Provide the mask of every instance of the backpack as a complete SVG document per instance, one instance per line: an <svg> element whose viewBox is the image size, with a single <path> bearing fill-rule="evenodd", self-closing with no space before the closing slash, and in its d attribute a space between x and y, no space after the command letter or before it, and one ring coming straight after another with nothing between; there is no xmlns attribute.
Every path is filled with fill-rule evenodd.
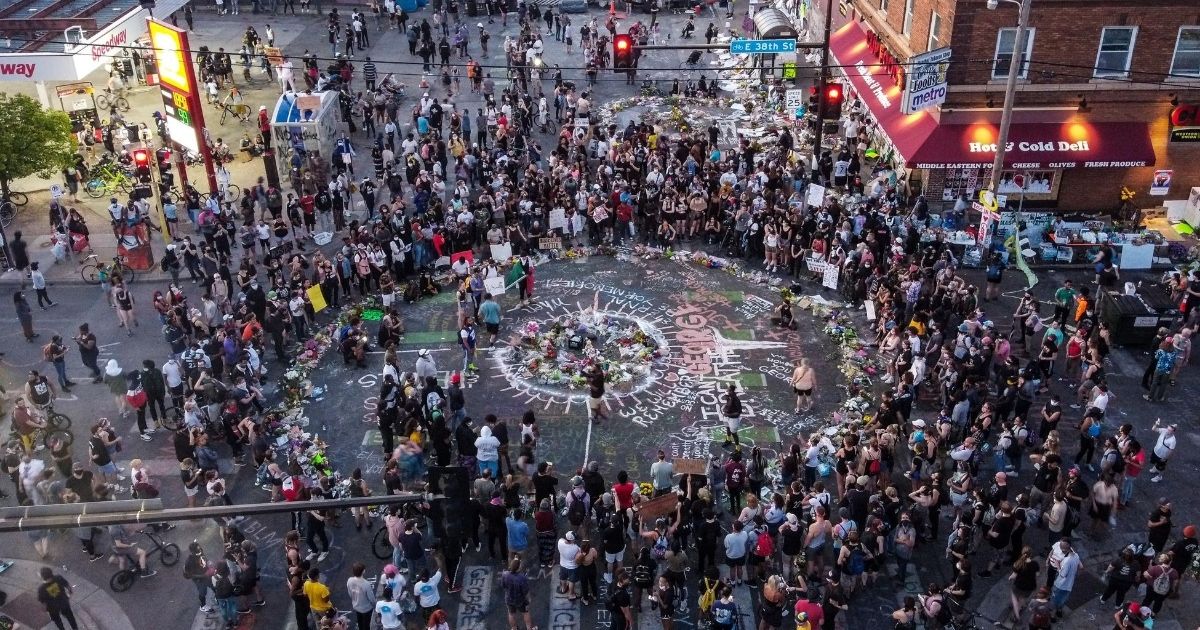
<svg viewBox="0 0 1200 630"><path fill-rule="evenodd" d="M1162 572L1155 578L1151 584L1151 587L1156 594L1161 595L1165 595L1169 593L1171 584L1170 573L1170 569L1166 567L1162 567Z"/></svg>
<svg viewBox="0 0 1200 630"><path fill-rule="evenodd" d="M569 522L575 527L579 527L585 520L587 513L587 509L586 500L576 495L572 497L571 503L568 508L567 515Z"/></svg>
<svg viewBox="0 0 1200 630"><path fill-rule="evenodd" d="M753 552L756 556L763 558L767 558L773 555L774 551L774 544L772 539L766 531L759 532Z"/></svg>
<svg viewBox="0 0 1200 630"><path fill-rule="evenodd" d="M1030 628L1049 628L1052 622L1052 618L1049 606L1043 605L1034 609L1030 622Z"/></svg>
<svg viewBox="0 0 1200 630"><path fill-rule="evenodd" d="M848 573L853 576L861 575L865 570L865 554L860 545L851 549L847 565Z"/></svg>
<svg viewBox="0 0 1200 630"><path fill-rule="evenodd" d="M48 343L42 347L42 351L43 359L46 361L52 361L54 352L52 343Z"/></svg>
<svg viewBox="0 0 1200 630"><path fill-rule="evenodd" d="M1099 422L1093 419L1092 423L1087 430L1087 436L1094 439L1100 436L1101 432L1101 427Z"/></svg>
<svg viewBox="0 0 1200 630"><path fill-rule="evenodd" d="M698 600L698 606L701 613L707 613L712 607L716 600L716 594L719 581L715 581L710 584L708 578L704 578L702 583L703 589Z"/></svg>

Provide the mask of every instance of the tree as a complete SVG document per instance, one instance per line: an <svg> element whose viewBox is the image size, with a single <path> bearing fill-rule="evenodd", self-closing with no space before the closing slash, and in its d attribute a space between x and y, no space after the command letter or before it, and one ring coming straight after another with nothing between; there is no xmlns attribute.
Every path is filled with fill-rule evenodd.
<svg viewBox="0 0 1200 630"><path fill-rule="evenodd" d="M75 156L71 131L72 123L65 112L44 109L39 103L29 96L0 93L0 194L7 200L11 181L35 174L45 178L50 178L55 170L73 165Z"/></svg>

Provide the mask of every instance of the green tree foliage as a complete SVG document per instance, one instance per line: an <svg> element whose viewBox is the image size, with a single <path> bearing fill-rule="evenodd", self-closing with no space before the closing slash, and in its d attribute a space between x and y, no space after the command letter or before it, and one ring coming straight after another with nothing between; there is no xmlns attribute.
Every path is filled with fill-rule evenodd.
<svg viewBox="0 0 1200 630"><path fill-rule="evenodd" d="M73 164L74 158L70 119L65 112L44 109L36 100L28 96L0 93L0 190L7 197L11 181L35 174L47 178L56 170Z"/></svg>

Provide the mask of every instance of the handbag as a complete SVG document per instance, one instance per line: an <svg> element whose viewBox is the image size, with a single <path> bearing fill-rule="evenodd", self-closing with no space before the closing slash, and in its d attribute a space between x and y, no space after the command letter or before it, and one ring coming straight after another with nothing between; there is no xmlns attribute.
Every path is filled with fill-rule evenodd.
<svg viewBox="0 0 1200 630"><path fill-rule="evenodd" d="M126 400L134 409L140 409L144 407L147 401L147 396L145 391L140 386L138 389L127 392L126 396Z"/></svg>

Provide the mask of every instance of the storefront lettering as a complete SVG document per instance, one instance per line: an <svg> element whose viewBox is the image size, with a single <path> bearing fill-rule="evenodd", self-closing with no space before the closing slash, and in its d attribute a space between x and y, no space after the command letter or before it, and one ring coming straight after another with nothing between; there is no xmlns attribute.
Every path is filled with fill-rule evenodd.
<svg viewBox="0 0 1200 630"><path fill-rule="evenodd" d="M1087 152L1091 150L1088 140L1083 140L1078 142L1054 141L1006 143L1006 153L1016 149L1023 152L1051 152L1055 151L1068 152ZM967 149L972 153L994 153L997 149L997 143L988 143L970 142Z"/></svg>
<svg viewBox="0 0 1200 630"><path fill-rule="evenodd" d="M1077 166L1078 162L1052 162L1048 164L1048 168L1073 168Z"/></svg>
<svg viewBox="0 0 1200 630"><path fill-rule="evenodd" d="M127 30L123 30L110 36L104 43L93 45L91 49L92 60L96 61L108 55L113 49L126 43L127 39Z"/></svg>
<svg viewBox="0 0 1200 630"><path fill-rule="evenodd" d="M887 96L883 87L871 74L871 71L861 60L855 64L855 68L863 78L870 91L874 94L881 105L886 108L891 107L891 101Z"/></svg>
<svg viewBox="0 0 1200 630"><path fill-rule="evenodd" d="M1114 161L1110 162L1085 162L1083 166L1090 168L1117 168L1140 167L1148 166L1145 161Z"/></svg>
<svg viewBox="0 0 1200 630"><path fill-rule="evenodd" d="M0 65L0 75L10 76L17 75L23 76L27 78L31 78L35 72L37 64L29 63L25 63L13 64L5 63Z"/></svg>
<svg viewBox="0 0 1200 630"><path fill-rule="evenodd" d="M867 39L868 47L879 59L884 70L893 80L896 86L903 86L906 80L904 67L895 56L882 41L878 34L872 31L867 33Z"/></svg>

